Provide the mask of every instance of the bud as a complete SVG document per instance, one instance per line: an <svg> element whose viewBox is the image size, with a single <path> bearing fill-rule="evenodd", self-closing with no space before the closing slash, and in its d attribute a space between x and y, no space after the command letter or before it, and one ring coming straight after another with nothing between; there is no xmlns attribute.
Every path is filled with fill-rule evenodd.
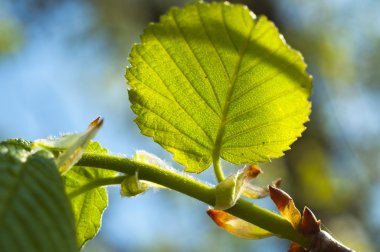
<svg viewBox="0 0 380 252"><path fill-rule="evenodd" d="M272 233L246 221L236 217L224 211L218 210L208 209L207 213L218 226L231 234L240 238L249 239L260 239L268 237L273 235Z"/></svg>

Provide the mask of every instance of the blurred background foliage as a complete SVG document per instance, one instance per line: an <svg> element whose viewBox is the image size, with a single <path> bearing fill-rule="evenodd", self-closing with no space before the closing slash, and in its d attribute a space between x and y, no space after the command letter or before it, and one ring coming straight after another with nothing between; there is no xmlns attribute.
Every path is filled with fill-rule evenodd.
<svg viewBox="0 0 380 252"><path fill-rule="evenodd" d="M289 43L302 53L314 78L312 101L313 111L305 133L282 158L263 165L265 173L256 182L263 185L278 177L283 177L283 187L293 196L298 207L309 206L323 222L324 227L340 240L358 251L380 251L380 206L379 202L380 186L380 87L379 83L380 43L380 2L375 0L328 0L312 1L290 0L249 0L236 2L247 4L256 14L264 14L274 21ZM128 53L132 44L139 41L138 37L148 22L155 21L171 6L181 6L190 1L158 0L81 0L0 0L0 139L22 137L31 140L49 135L82 130L98 113L105 117L105 124L96 139L113 152L132 155L135 150L144 149L163 157L170 162L170 156L148 138L141 136L133 121L134 115L130 112L124 76ZM103 218L103 226L98 236L84 247L86 252L105 251L285 251L289 242L273 238L258 241L246 241L231 236L218 229L206 216L207 206L171 191L149 192L142 196L132 199L120 198L117 188L110 188L110 205ZM274 211L274 205L267 199L258 203ZM206 172L200 178L213 181L212 173ZM226 164L226 170L235 171Z"/></svg>

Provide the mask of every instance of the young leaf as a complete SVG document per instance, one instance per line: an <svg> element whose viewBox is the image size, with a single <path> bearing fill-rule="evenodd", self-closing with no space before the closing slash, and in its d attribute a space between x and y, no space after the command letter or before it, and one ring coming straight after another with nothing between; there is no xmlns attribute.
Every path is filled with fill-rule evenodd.
<svg viewBox="0 0 380 252"><path fill-rule="evenodd" d="M300 230L301 220L301 214L297 208L296 207L292 198L284 191L275 187L271 186L269 188L270 197L276 205L281 215L285 217L292 225L296 230Z"/></svg>
<svg viewBox="0 0 380 252"><path fill-rule="evenodd" d="M92 121L88 127L84 132L76 134L70 134L59 138L49 139L41 139L37 140L32 144L36 147L40 147L48 149L53 151L56 150L63 152L56 158L56 163L59 170L64 175L81 157L87 146L96 133L103 124L103 120L101 117L97 117L96 119Z"/></svg>
<svg viewBox="0 0 380 252"><path fill-rule="evenodd" d="M233 206L239 198L242 193L244 193L245 188L247 183L258 176L262 172L260 168L255 165L251 165L237 171L236 173L232 174L218 184L215 188L215 194L216 198L215 203L215 209L224 210L229 208Z"/></svg>
<svg viewBox="0 0 380 252"><path fill-rule="evenodd" d="M31 152L30 143L22 140L9 140L11 141L0 142L0 250L5 251L20 252L25 251L32 252L49 251L72 252L78 251L75 236L75 230L74 221L70 207L70 204L66 196L60 175L50 152L43 150L33 153Z"/></svg>
<svg viewBox="0 0 380 252"><path fill-rule="evenodd" d="M307 121L310 110L309 96L311 87L311 78L305 71L306 66L300 54L289 47L274 25L264 17L258 18L244 6L225 3L210 3L196 2L181 9L173 8L156 23L148 26L141 37L141 43L134 46L130 54L131 67L127 69L126 77L130 86L129 95L133 110L137 116L136 121L143 134L150 136L167 150L173 153L175 160L185 166L185 170L191 172L201 172L209 167L213 160L221 158L236 164L261 162L281 156L304 130L303 124Z"/></svg>
<svg viewBox="0 0 380 252"><path fill-rule="evenodd" d="M71 198L71 204L73 209L76 225L76 232L78 244L82 247L87 240L91 239L96 235L100 228L101 224L101 219L103 212L107 206L108 202L106 189L103 187L97 187ZM73 195L73 193L88 185L104 178L114 177L117 173L115 171L75 166L68 171L64 177L65 188L68 195ZM91 152L96 153L107 153L107 150L103 148L96 142L90 142L85 152L87 153Z"/></svg>
<svg viewBox="0 0 380 252"><path fill-rule="evenodd" d="M148 181L143 181L138 179L138 171L133 175L127 175L123 182L121 184L121 188L120 192L122 196L131 197L137 196L139 194L143 193L151 188L166 188L162 186ZM153 154L150 153L143 150L139 150L135 152L133 160L143 163L152 165L171 170L175 169L170 166L163 160Z"/></svg>
<svg viewBox="0 0 380 252"><path fill-rule="evenodd" d="M240 238L251 239L259 239L268 237L273 235L273 234L261 228L241 219L234 216L224 211L218 210L209 209L207 212L208 214L218 226L231 234Z"/></svg>
<svg viewBox="0 0 380 252"><path fill-rule="evenodd" d="M138 180L138 174L136 171L136 174L132 175L126 175L126 177L122 183L121 182L121 187L120 192L122 196L131 197L133 197L143 193L147 191L150 187L148 184Z"/></svg>

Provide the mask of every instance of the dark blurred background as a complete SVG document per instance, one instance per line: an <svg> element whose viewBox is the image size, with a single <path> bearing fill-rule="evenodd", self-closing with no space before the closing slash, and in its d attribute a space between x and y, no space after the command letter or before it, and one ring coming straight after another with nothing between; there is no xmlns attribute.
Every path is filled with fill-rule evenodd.
<svg viewBox="0 0 380 252"><path fill-rule="evenodd" d="M314 76L313 111L305 133L282 158L264 165L264 174L257 183L265 184L278 177L283 177L283 187L293 196L298 207L309 206L323 222L324 227L340 240L360 252L380 251L380 206L379 202L380 186L380 84L380 0L327 0L313 1L291 0L251 0L241 1L257 14L264 14L273 20L290 45L302 53L308 65L308 72ZM181 6L190 1L158 0L80 0L0 0L0 139L20 137L32 140L62 133L84 130L89 122L98 115L105 117L105 124L96 139L113 152L131 155L139 148L156 154L171 162L170 156L150 139L141 135L133 122L134 116L130 110L124 77L128 54L132 44L139 41L139 35L148 22L155 21L172 6ZM221 231L205 215L206 205L171 191L149 192L134 199L120 198L117 188L110 188L110 205L103 218L103 226L98 236L84 247L86 252L105 251L116 252L139 251L286 251L289 242L275 238L256 241L241 240ZM270 209L276 209L268 199L259 203ZM201 177L213 181L209 171Z"/></svg>

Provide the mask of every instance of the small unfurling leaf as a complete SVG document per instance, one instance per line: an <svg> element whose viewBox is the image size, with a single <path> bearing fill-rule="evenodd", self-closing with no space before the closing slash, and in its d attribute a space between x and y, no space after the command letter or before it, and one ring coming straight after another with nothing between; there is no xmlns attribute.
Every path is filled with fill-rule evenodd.
<svg viewBox="0 0 380 252"><path fill-rule="evenodd" d="M66 135L62 137L53 139L39 139L33 142L34 148L43 148L51 150L56 150L61 152L58 156L55 161L60 173L65 174L81 157L87 146L96 133L103 124L103 118L98 117L91 122L86 131L76 134L72 134Z"/></svg>
<svg viewBox="0 0 380 252"><path fill-rule="evenodd" d="M147 183L138 180L138 173L134 174L136 175L127 175L123 182L121 183L121 187L120 192L122 196L131 197L137 196L139 194L143 193L149 189L150 189L150 187Z"/></svg>
<svg viewBox="0 0 380 252"><path fill-rule="evenodd" d="M280 189L270 186L269 189L271 199L273 200L282 216L284 216L292 225L296 230L298 230L301 222L301 215L299 211L296 207L293 200L287 193Z"/></svg>
<svg viewBox="0 0 380 252"><path fill-rule="evenodd" d="M231 234L240 238L249 239L259 239L268 237L274 234L270 232L250 223L246 221L236 217L224 211L218 210L208 209L207 213L218 226Z"/></svg>
<svg viewBox="0 0 380 252"><path fill-rule="evenodd" d="M151 188L166 188L162 186L151 182L138 179L138 171L133 175L127 175L123 182L121 183L121 187L120 192L122 196L131 197L136 196L145 192ZM145 151L141 150L135 152L133 159L140 162L168 169L173 169L161 159L154 155Z"/></svg>
<svg viewBox="0 0 380 252"><path fill-rule="evenodd" d="M216 196L215 209L224 210L232 207L243 192L248 182L258 176L262 171L257 165L251 165L239 170L235 173L229 176L224 180L217 185L215 189Z"/></svg>

